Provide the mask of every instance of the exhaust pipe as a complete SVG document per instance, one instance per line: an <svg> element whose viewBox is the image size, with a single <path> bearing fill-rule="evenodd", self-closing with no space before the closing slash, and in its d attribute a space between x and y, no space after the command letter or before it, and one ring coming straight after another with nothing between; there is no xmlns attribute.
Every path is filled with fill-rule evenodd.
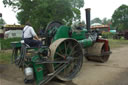
<svg viewBox="0 0 128 85"><path fill-rule="evenodd" d="M85 8L86 14L86 27L89 32L90 32L90 10L92 9L88 8L86 10Z"/></svg>

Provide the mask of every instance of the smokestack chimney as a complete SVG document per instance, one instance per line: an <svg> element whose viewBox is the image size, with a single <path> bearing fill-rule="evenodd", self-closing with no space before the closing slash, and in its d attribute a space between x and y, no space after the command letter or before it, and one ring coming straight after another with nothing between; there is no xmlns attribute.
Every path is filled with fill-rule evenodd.
<svg viewBox="0 0 128 85"><path fill-rule="evenodd" d="M0 17L2 17L2 13L0 13Z"/></svg>
<svg viewBox="0 0 128 85"><path fill-rule="evenodd" d="M86 14L86 27L89 32L90 30L90 10L92 9L88 8L86 10L85 8Z"/></svg>

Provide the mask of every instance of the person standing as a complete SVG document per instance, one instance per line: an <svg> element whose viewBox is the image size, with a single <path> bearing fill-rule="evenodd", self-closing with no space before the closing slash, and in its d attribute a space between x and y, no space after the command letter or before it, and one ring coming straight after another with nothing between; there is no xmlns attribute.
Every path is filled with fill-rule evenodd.
<svg viewBox="0 0 128 85"><path fill-rule="evenodd" d="M27 44L31 47L40 47L42 44L41 40L39 38L35 32L33 28L30 23L31 22L26 22L26 24L23 30L22 38L26 44Z"/></svg>

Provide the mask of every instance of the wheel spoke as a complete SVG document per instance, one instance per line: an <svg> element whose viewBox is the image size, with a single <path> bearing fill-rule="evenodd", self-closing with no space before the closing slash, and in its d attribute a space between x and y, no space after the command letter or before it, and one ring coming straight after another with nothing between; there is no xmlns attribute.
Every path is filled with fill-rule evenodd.
<svg viewBox="0 0 128 85"><path fill-rule="evenodd" d="M74 66L73 61L68 68L67 70L67 74L68 73L72 71Z"/></svg>
<svg viewBox="0 0 128 85"><path fill-rule="evenodd" d="M63 75L66 75L72 71L74 66L72 62L68 67L64 69Z"/></svg>
<svg viewBox="0 0 128 85"><path fill-rule="evenodd" d="M71 56L76 46L78 46L78 44L76 44L72 49L70 53L69 52L69 56Z"/></svg>
<svg viewBox="0 0 128 85"><path fill-rule="evenodd" d="M62 55L63 53L61 47L61 45L58 49L58 53L59 51Z"/></svg>
<svg viewBox="0 0 128 85"><path fill-rule="evenodd" d="M72 49L72 47L71 43L67 42L66 44L65 42L65 56L68 56L68 50L71 49Z"/></svg>
<svg viewBox="0 0 128 85"><path fill-rule="evenodd" d="M73 51L71 55L72 56L78 53L78 51Z"/></svg>
<svg viewBox="0 0 128 85"><path fill-rule="evenodd" d="M56 52L56 54L63 58L65 58L65 56L64 55L59 53L60 52Z"/></svg>
<svg viewBox="0 0 128 85"><path fill-rule="evenodd" d="M66 42L64 42L64 46L65 52L65 56L67 56L67 49Z"/></svg>

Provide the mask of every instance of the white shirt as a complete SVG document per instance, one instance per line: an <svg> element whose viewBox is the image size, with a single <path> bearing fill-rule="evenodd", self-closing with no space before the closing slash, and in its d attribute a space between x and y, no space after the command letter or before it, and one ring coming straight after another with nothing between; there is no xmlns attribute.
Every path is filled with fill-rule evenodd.
<svg viewBox="0 0 128 85"><path fill-rule="evenodd" d="M23 30L24 34L24 38L30 38L34 36L36 36L36 34L33 28L33 27L26 25Z"/></svg>

